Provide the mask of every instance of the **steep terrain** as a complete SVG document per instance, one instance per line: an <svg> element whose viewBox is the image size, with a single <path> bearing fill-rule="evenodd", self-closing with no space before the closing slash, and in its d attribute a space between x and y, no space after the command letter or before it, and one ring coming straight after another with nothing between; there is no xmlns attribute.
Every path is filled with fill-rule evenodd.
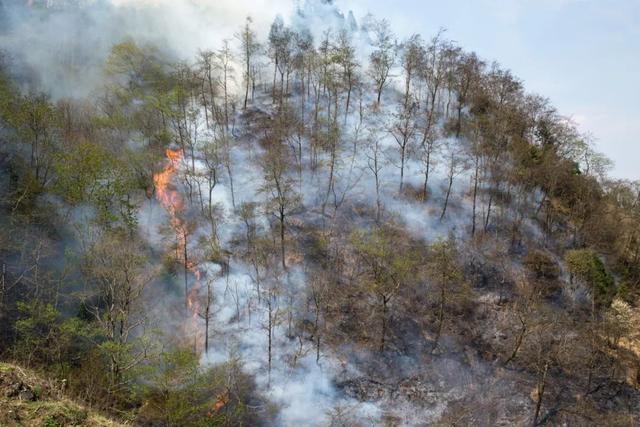
<svg viewBox="0 0 640 427"><path fill-rule="evenodd" d="M234 38L212 38L209 26L197 37L175 36L175 28L164 23L178 6L118 7L102 1L53 8L37 2L11 11L11 27L0 40L9 53L0 57L0 262L0 356L49 374L55 381L43 381L18 366L2 365L6 422L54 425L110 425L93 413L61 397L70 396L117 419L142 426L311 426L538 425L633 426L639 423L640 184L608 178L608 161L543 97L528 93L517 76L438 35L397 40L389 21L343 13L332 2L308 0L286 17L277 16L267 31L258 31L252 18L236 24ZM188 2L175 21L187 20L191 32L203 27L206 2ZM79 32L68 42L50 46L47 34ZM86 18L100 24L87 34ZM22 34L36 47L25 49Z"/></svg>
<svg viewBox="0 0 640 427"><path fill-rule="evenodd" d="M63 391L64 383L50 381L42 378L31 370L22 368L15 364L0 363L0 425L8 427L24 426L29 427L52 427L75 426L100 427L116 427L124 425L107 418L65 397Z"/></svg>

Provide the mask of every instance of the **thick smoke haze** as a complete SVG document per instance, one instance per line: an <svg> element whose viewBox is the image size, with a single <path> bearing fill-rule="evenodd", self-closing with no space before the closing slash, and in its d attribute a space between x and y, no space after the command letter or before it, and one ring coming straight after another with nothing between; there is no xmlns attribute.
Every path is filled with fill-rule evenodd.
<svg viewBox="0 0 640 427"><path fill-rule="evenodd" d="M504 277L524 271L524 249L546 247L547 229L529 211L545 209L548 196L537 184L522 188L501 176L500 153L495 154L495 172L486 166L471 133L460 128L467 107L449 82L438 98L420 105L429 78L406 79L406 97L400 58L390 69L391 82L375 96L371 79L376 21L362 10L346 11L331 0L218 1L212 0L0 0L0 54L8 55L9 70L25 91L45 91L55 100L72 97L81 102L101 101L108 79L105 64L114 44L131 41L159 49L158 59L175 71L182 62L195 66L200 51L220 49L227 40L235 56L228 103L226 66L223 95L211 93L210 100L224 99L224 112L218 120L208 110L202 77L202 103L191 93L189 115L182 106L187 137L183 140L181 123L174 139L161 139L158 156L145 172L153 173L162 161L165 167L153 174L153 189L141 187L137 224L140 237L149 249L152 266L164 272L145 291L145 312L162 335L193 348L203 369L238 360L267 404L266 424L279 426L388 425L422 426L439 420L444 424L460 424L442 417L469 409L476 424L493 426L495 420L524 420L531 405L532 376L517 365L507 366L522 344L521 340L503 366L496 349L512 348L504 327L515 323L508 305L518 295ZM240 110L244 82L237 33L249 15L260 42L266 44L275 18L297 31L309 30L317 45L346 29L363 83L355 83L342 119L341 98L335 88L335 107L318 106L333 95L321 78L310 72L306 88L330 93L316 96L316 123L334 122L339 131L333 150L319 149L310 128L314 100L291 82L290 104L305 122L296 140L268 134L287 104L276 101L277 53L259 54L257 94ZM378 290L376 282L358 269L368 261L359 254L359 231L379 229L381 222L390 225L416 248L414 269L413 251L399 246L414 278L393 279L393 291ZM276 238L278 216L273 209L274 187L288 177L293 190L285 228L285 207L280 207L281 262L268 245L262 260L250 235ZM453 253L450 269L459 269L438 288L433 258L444 239L462 249ZM295 157L273 184L268 181L272 138ZM410 89L415 92L420 117L413 117L412 132L402 145L398 120L411 109ZM331 258L332 245L349 247L327 271L345 269L334 277L323 278L320 258ZM82 207L68 213L70 223L89 224L96 211ZM335 297L314 288L314 280L331 282L337 304L333 307L323 300ZM499 233L513 225L509 237L514 254L502 250ZM382 312L382 346L377 346L378 332L366 331ZM437 295L441 301L438 333L425 326L432 315L435 327ZM454 103L458 105L458 135L449 128ZM588 294L570 295L577 307L588 304ZM391 27L401 40L409 29L391 21ZM427 137L434 139L434 151L423 153ZM503 257L496 268L484 252ZM138 136L126 135L122 144L136 145ZM91 231L78 227L79 242ZM517 311L523 329L521 339L528 328ZM133 95L133 105L145 97ZM202 67L192 74L203 77ZM424 41L434 36L425 31Z"/></svg>
<svg viewBox="0 0 640 427"><path fill-rule="evenodd" d="M97 0L88 2L76 2L76 6L65 5L72 2L48 1L49 7L37 9L26 2L0 2L0 19L3 24L0 33L0 50L7 52L12 62L22 76L27 73L55 98L64 97L83 97L99 88L102 82L105 59L113 45L129 39L158 46L167 54L181 60L192 60L200 49L218 48L223 39L232 39L246 16L251 16L257 31L264 35L277 13L288 14L293 8L293 3L288 0L271 1L267 5L248 1L226 2L217 2L190 0L157 0L153 1L119 0Z"/></svg>
<svg viewBox="0 0 640 427"><path fill-rule="evenodd" d="M50 0L43 1L4 0L0 5L0 49L8 51L15 61L33 71L54 97L72 96L80 97L92 91L99 82L104 61L110 47L128 37L162 46L180 59L189 59L200 49L215 48L224 38L231 39L247 14L251 15L259 34L265 34L275 15L290 16L296 8L325 7L327 2L302 0L238 1L184 0ZM625 111L612 101L622 83L616 83L615 92L599 91L606 94L606 104L587 99L584 93L570 92L570 85L561 85L564 72L557 71L543 78L537 70L528 69L530 59L514 69L526 79L528 84L548 95L560 106L563 113L571 116L584 132L593 132L598 146L616 162L615 175L632 179L637 178L637 172L628 150L634 150L631 140L638 131L633 109ZM511 39L508 32L516 18L521 19L529 7L516 2L502 2L498 8L494 3L472 6L479 10L485 10L489 18L495 18L498 28L476 40L477 30L470 22L476 22L477 16L467 11L457 18L449 8L433 5L428 6L409 1L402 10L409 8L417 10L409 17L389 5L351 0L341 4L345 9L353 8L359 17L370 11L390 17L400 35L406 36L416 31L428 36L440 26L450 28L450 36L485 55L516 66L520 55L506 51L512 44L496 45L490 38ZM557 14L576 5L592 3L573 1L541 2L545 9ZM320 35L327 18L318 13L316 18L306 23ZM35 14L26 12L30 3L43 3L51 5L49 11ZM550 58L541 58L547 62L557 59L557 47ZM81 9L58 6L66 4L84 5ZM584 80L588 77L582 74L578 80L583 84L595 84ZM517 40L529 40L523 35L518 35ZM427 28L417 25L424 20ZM632 53L624 61L631 61ZM610 112L615 106L616 114ZM570 42L564 39L563 46Z"/></svg>

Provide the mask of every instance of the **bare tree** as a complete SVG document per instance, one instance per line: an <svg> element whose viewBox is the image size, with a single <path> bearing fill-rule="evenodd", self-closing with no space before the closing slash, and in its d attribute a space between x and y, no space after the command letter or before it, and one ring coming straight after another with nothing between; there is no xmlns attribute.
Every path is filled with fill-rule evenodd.
<svg viewBox="0 0 640 427"><path fill-rule="evenodd" d="M424 107L425 115L420 146L422 153L422 162L424 166L424 175L423 196L426 200L427 194L429 177L436 147L437 133L434 126L438 118L439 112L437 98L446 80L446 57L445 52L449 45L442 40L442 29L432 40L426 50L425 56L421 63L420 76L427 89L427 94Z"/></svg>
<svg viewBox="0 0 640 427"><path fill-rule="evenodd" d="M232 107L235 103L230 90L230 84L234 82L233 54L228 40L223 40L223 46L217 51L216 56L220 73L220 81L222 92L222 110L221 119L224 136L227 137L229 132L229 128L230 118L233 112Z"/></svg>
<svg viewBox="0 0 640 427"><path fill-rule="evenodd" d="M396 57L396 47L394 37L389 25L388 21L384 20L374 21L371 26L374 33L374 39L373 43L375 50L370 54L368 74L374 82L375 89L377 96L377 103L379 106L383 91L389 83L391 70L394 65Z"/></svg>
<svg viewBox="0 0 640 427"><path fill-rule="evenodd" d="M207 276L206 279L206 294L204 298L204 304L200 305L200 310L197 312L198 316L204 320L205 326L204 342L205 350L205 354L208 353L209 346L210 326L210 321L214 318L215 314L213 311L214 298L213 285L215 278Z"/></svg>
<svg viewBox="0 0 640 427"><path fill-rule="evenodd" d="M144 339L147 317L141 304L144 289L153 279L155 273L147 265L142 249L125 236L109 234L101 237L89 247L84 260L83 269L86 275L95 286L98 298L92 302L87 301L87 305L100 328L108 339L108 343L103 346L109 361L111 386L113 391L128 383L127 374L145 360L148 356L148 344ZM137 346L131 346L134 340Z"/></svg>
<svg viewBox="0 0 640 427"><path fill-rule="evenodd" d="M420 35L414 34L402 45L402 50L401 63L404 74L405 82L403 101L403 106L405 110L407 110L416 97L412 94L412 87L415 78L420 71L421 66L426 54Z"/></svg>
<svg viewBox="0 0 640 427"><path fill-rule="evenodd" d="M353 88L358 79L357 72L359 65L356 58L356 52L351 40L349 33L345 31L341 31L338 36L337 43L335 50L338 62L342 68L342 80L347 92L344 116L346 121L348 115L352 97Z"/></svg>
<svg viewBox="0 0 640 427"><path fill-rule="evenodd" d="M447 148L446 158L447 164L447 188L440 220L444 219L450 199L454 178L464 171L466 167L466 160L457 142L449 141Z"/></svg>
<svg viewBox="0 0 640 427"><path fill-rule="evenodd" d="M286 269L285 239L286 233L286 227L288 216L297 208L300 203L300 197L296 190L295 182L287 175L289 162L284 147L281 143L276 141L263 159L262 164L264 175L264 184L261 188L261 192L267 195L267 210L274 213L277 218L279 228L281 261L282 267Z"/></svg>
<svg viewBox="0 0 640 427"><path fill-rule="evenodd" d="M367 139L366 153L367 159L367 165L373 176L375 185L376 197L376 222L379 223L381 219L382 210L381 191L380 173L384 166L385 162L381 151L379 131L374 127L371 127Z"/></svg>
<svg viewBox="0 0 640 427"><path fill-rule="evenodd" d="M311 70L315 53L313 37L311 33L308 29L302 29L293 33L293 42L294 48L292 61L293 71L297 74L300 85L300 89L299 93L300 99L300 133L304 133L305 125L305 115L307 98L310 98L311 80L312 75Z"/></svg>
<svg viewBox="0 0 640 427"><path fill-rule="evenodd" d="M211 51L200 51L198 57L197 63L198 71L198 75L200 82L200 93L202 106L205 114L205 121L208 128L215 128L216 121L215 119L218 114L217 100L219 88L219 79L216 74L215 53Z"/></svg>
<svg viewBox="0 0 640 427"><path fill-rule="evenodd" d="M398 146L400 153L400 163L399 167L400 171L400 180L399 191L402 193L404 181L404 172L406 160L411 148L411 144L417 129L415 121L415 114L417 110L417 104L413 103L406 108L399 106L399 111L396 112L394 116L394 121L390 128L390 132L394 138Z"/></svg>
<svg viewBox="0 0 640 427"><path fill-rule="evenodd" d="M322 336L321 325L320 326L322 312L326 309L328 294L328 287L326 282L326 278L322 275L318 274L310 281L310 288L311 298L314 305L314 318L313 329L314 339L316 346L316 363L319 363L321 352L321 340Z"/></svg>
<svg viewBox="0 0 640 427"><path fill-rule="evenodd" d="M293 45L294 39L293 32L285 26L281 17L277 16L272 24L269 35L269 54L274 65L272 92L274 103L277 99L281 106L284 97L288 94L289 76L292 70L293 62ZM280 75L280 88L276 87L276 79L278 72ZM285 75L286 77L286 86L285 83Z"/></svg>
<svg viewBox="0 0 640 427"><path fill-rule="evenodd" d="M455 134L456 138L460 138L463 128L463 111L470 103L473 92L479 84L482 78L481 74L485 64L477 57L475 53L465 53L458 56L452 75L452 85L455 90L457 98L456 107L456 111Z"/></svg>
<svg viewBox="0 0 640 427"><path fill-rule="evenodd" d="M252 81L255 81L255 58L260 50L261 48L260 44L257 39L257 36L252 27L252 19L247 17L244 25L241 30L236 36L240 43L244 67L245 94L243 107L246 111L249 94L249 91Z"/></svg>

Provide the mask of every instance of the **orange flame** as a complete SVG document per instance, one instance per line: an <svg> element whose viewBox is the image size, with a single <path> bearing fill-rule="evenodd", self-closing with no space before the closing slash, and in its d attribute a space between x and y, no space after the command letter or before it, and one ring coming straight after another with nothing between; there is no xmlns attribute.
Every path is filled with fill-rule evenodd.
<svg viewBox="0 0 640 427"><path fill-rule="evenodd" d="M167 149L165 154L170 163L161 171L155 174L153 178L156 190L156 198L168 213L170 218L170 223L176 234L176 258L181 260L181 255L186 251L187 239L186 241L187 231L186 224L180 215L184 207L183 199L171 182L178 169L183 156L182 150L175 150ZM192 260L187 260L185 267L188 270L194 275L195 281L193 286L186 297L186 303L192 318L191 326L192 332L196 337L196 348L200 348L198 341L198 335L197 321L200 310L198 296L201 285L201 272Z"/></svg>
<svg viewBox="0 0 640 427"><path fill-rule="evenodd" d="M218 413L229 403L230 399L229 391L227 391L223 393L218 395L214 404L212 407L212 411L209 411L208 415L211 418L216 414Z"/></svg>

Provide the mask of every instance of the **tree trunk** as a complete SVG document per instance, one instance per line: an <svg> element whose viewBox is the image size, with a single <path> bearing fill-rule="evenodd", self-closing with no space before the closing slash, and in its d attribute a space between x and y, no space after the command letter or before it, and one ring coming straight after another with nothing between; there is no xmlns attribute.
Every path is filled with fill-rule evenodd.
<svg viewBox="0 0 640 427"><path fill-rule="evenodd" d="M509 364L512 360L514 360L522 344L524 337L526 333L526 325L523 325L519 334L516 340L513 351L512 352L508 359L505 361L505 365Z"/></svg>
<svg viewBox="0 0 640 427"><path fill-rule="evenodd" d="M227 154L227 158L225 162L226 170L227 168L227 173L229 178L230 190L232 202L232 206L235 211L236 207L236 203L235 198L234 185L233 176L230 163L231 162L230 158L230 146L226 149L229 150Z"/></svg>
<svg viewBox="0 0 640 427"><path fill-rule="evenodd" d="M271 381L272 357L272 339L273 317L273 304L271 292L269 292L268 299L268 382L269 388Z"/></svg>
<svg viewBox="0 0 640 427"><path fill-rule="evenodd" d="M430 161L432 148L431 143L430 141L427 146L426 156L427 156L425 164L425 177L423 185L423 202L426 202L428 193L428 183L430 172Z"/></svg>
<svg viewBox="0 0 640 427"><path fill-rule="evenodd" d="M472 220L472 237L475 236L476 228L476 223L477 201L477 196L479 180L479 159L476 154L475 163L474 184L473 193L473 197Z"/></svg>
<svg viewBox="0 0 640 427"><path fill-rule="evenodd" d="M317 301L316 302L316 309L314 327L316 346L316 361L317 365L319 363L320 355L320 340L321 342L319 327L319 305Z"/></svg>
<svg viewBox="0 0 640 427"><path fill-rule="evenodd" d="M279 223L280 221L280 230L281 256L282 266L286 271L285 249L285 218L284 207L281 207L280 210Z"/></svg>
<svg viewBox="0 0 640 427"><path fill-rule="evenodd" d="M488 205L487 212L484 225L484 231L487 232L490 219L491 210L492 206L493 197L493 193L491 193L489 199Z"/></svg>
<svg viewBox="0 0 640 427"><path fill-rule="evenodd" d="M382 304L383 308L382 317L381 327L380 346L380 352L384 352L385 348L385 344L387 329L387 323L388 305L389 299L386 295L381 295Z"/></svg>
<svg viewBox="0 0 640 427"><path fill-rule="evenodd" d="M187 233L185 229L183 229L184 243L183 251L184 263L184 280L185 302L185 307L189 308L188 307L188 272L189 270L188 265L188 261L187 238Z"/></svg>
<svg viewBox="0 0 640 427"><path fill-rule="evenodd" d="M275 104L276 96L276 86L277 76L278 60L276 55L276 57L274 67L273 79L272 90L272 100Z"/></svg>
<svg viewBox="0 0 640 427"><path fill-rule="evenodd" d="M452 187L453 180L453 176L454 175L450 174L449 179L449 181L446 195L442 213L441 214L440 220L442 221L445 217L449 199Z"/></svg>
<svg viewBox="0 0 640 427"><path fill-rule="evenodd" d="M406 142L401 146L401 157L400 178L400 193L402 193L403 188L404 170L405 162Z"/></svg>
<svg viewBox="0 0 640 427"><path fill-rule="evenodd" d="M336 158L336 143L332 138L331 147L331 155L329 179L327 187L327 191L322 206L322 213L324 216L326 206L334 184L334 177Z"/></svg>
<svg viewBox="0 0 640 427"><path fill-rule="evenodd" d="M250 82L251 79L250 74L251 76L250 69L250 58L249 47L247 47L247 49L245 53L246 55L246 76L245 95L243 109L246 110L247 108L247 104L249 92Z"/></svg>
<svg viewBox="0 0 640 427"><path fill-rule="evenodd" d="M463 105L459 104L457 110L456 132L456 138L459 138L460 136L461 130L462 110L462 106Z"/></svg>
<svg viewBox="0 0 640 427"><path fill-rule="evenodd" d="M209 309L209 305L208 303L206 308L205 315L205 354L208 354L209 340L209 328L210 316Z"/></svg>
<svg viewBox="0 0 640 427"><path fill-rule="evenodd" d="M376 171L375 175L376 197L376 223L379 223L381 219L381 206L380 189L378 172ZM376 156L376 162L375 166L377 169L377 153Z"/></svg>
<svg viewBox="0 0 640 427"><path fill-rule="evenodd" d="M351 97L352 88L351 77L349 77L348 80L349 80L347 92L347 96L345 110L345 124L346 122L349 110Z"/></svg>
<svg viewBox="0 0 640 427"><path fill-rule="evenodd" d="M432 349L432 353L437 349L440 337L442 332L444 320L444 311L446 292L446 285L443 283L440 290L440 299L438 315L438 326L435 339L434 340L434 344Z"/></svg>
<svg viewBox="0 0 640 427"><path fill-rule="evenodd" d="M535 426L534 427L538 425L538 420L540 412L543 399L544 392L546 384L546 378L548 370L549 362L546 362L543 368L542 374L538 381L537 387L537 391L536 406L532 425Z"/></svg>

